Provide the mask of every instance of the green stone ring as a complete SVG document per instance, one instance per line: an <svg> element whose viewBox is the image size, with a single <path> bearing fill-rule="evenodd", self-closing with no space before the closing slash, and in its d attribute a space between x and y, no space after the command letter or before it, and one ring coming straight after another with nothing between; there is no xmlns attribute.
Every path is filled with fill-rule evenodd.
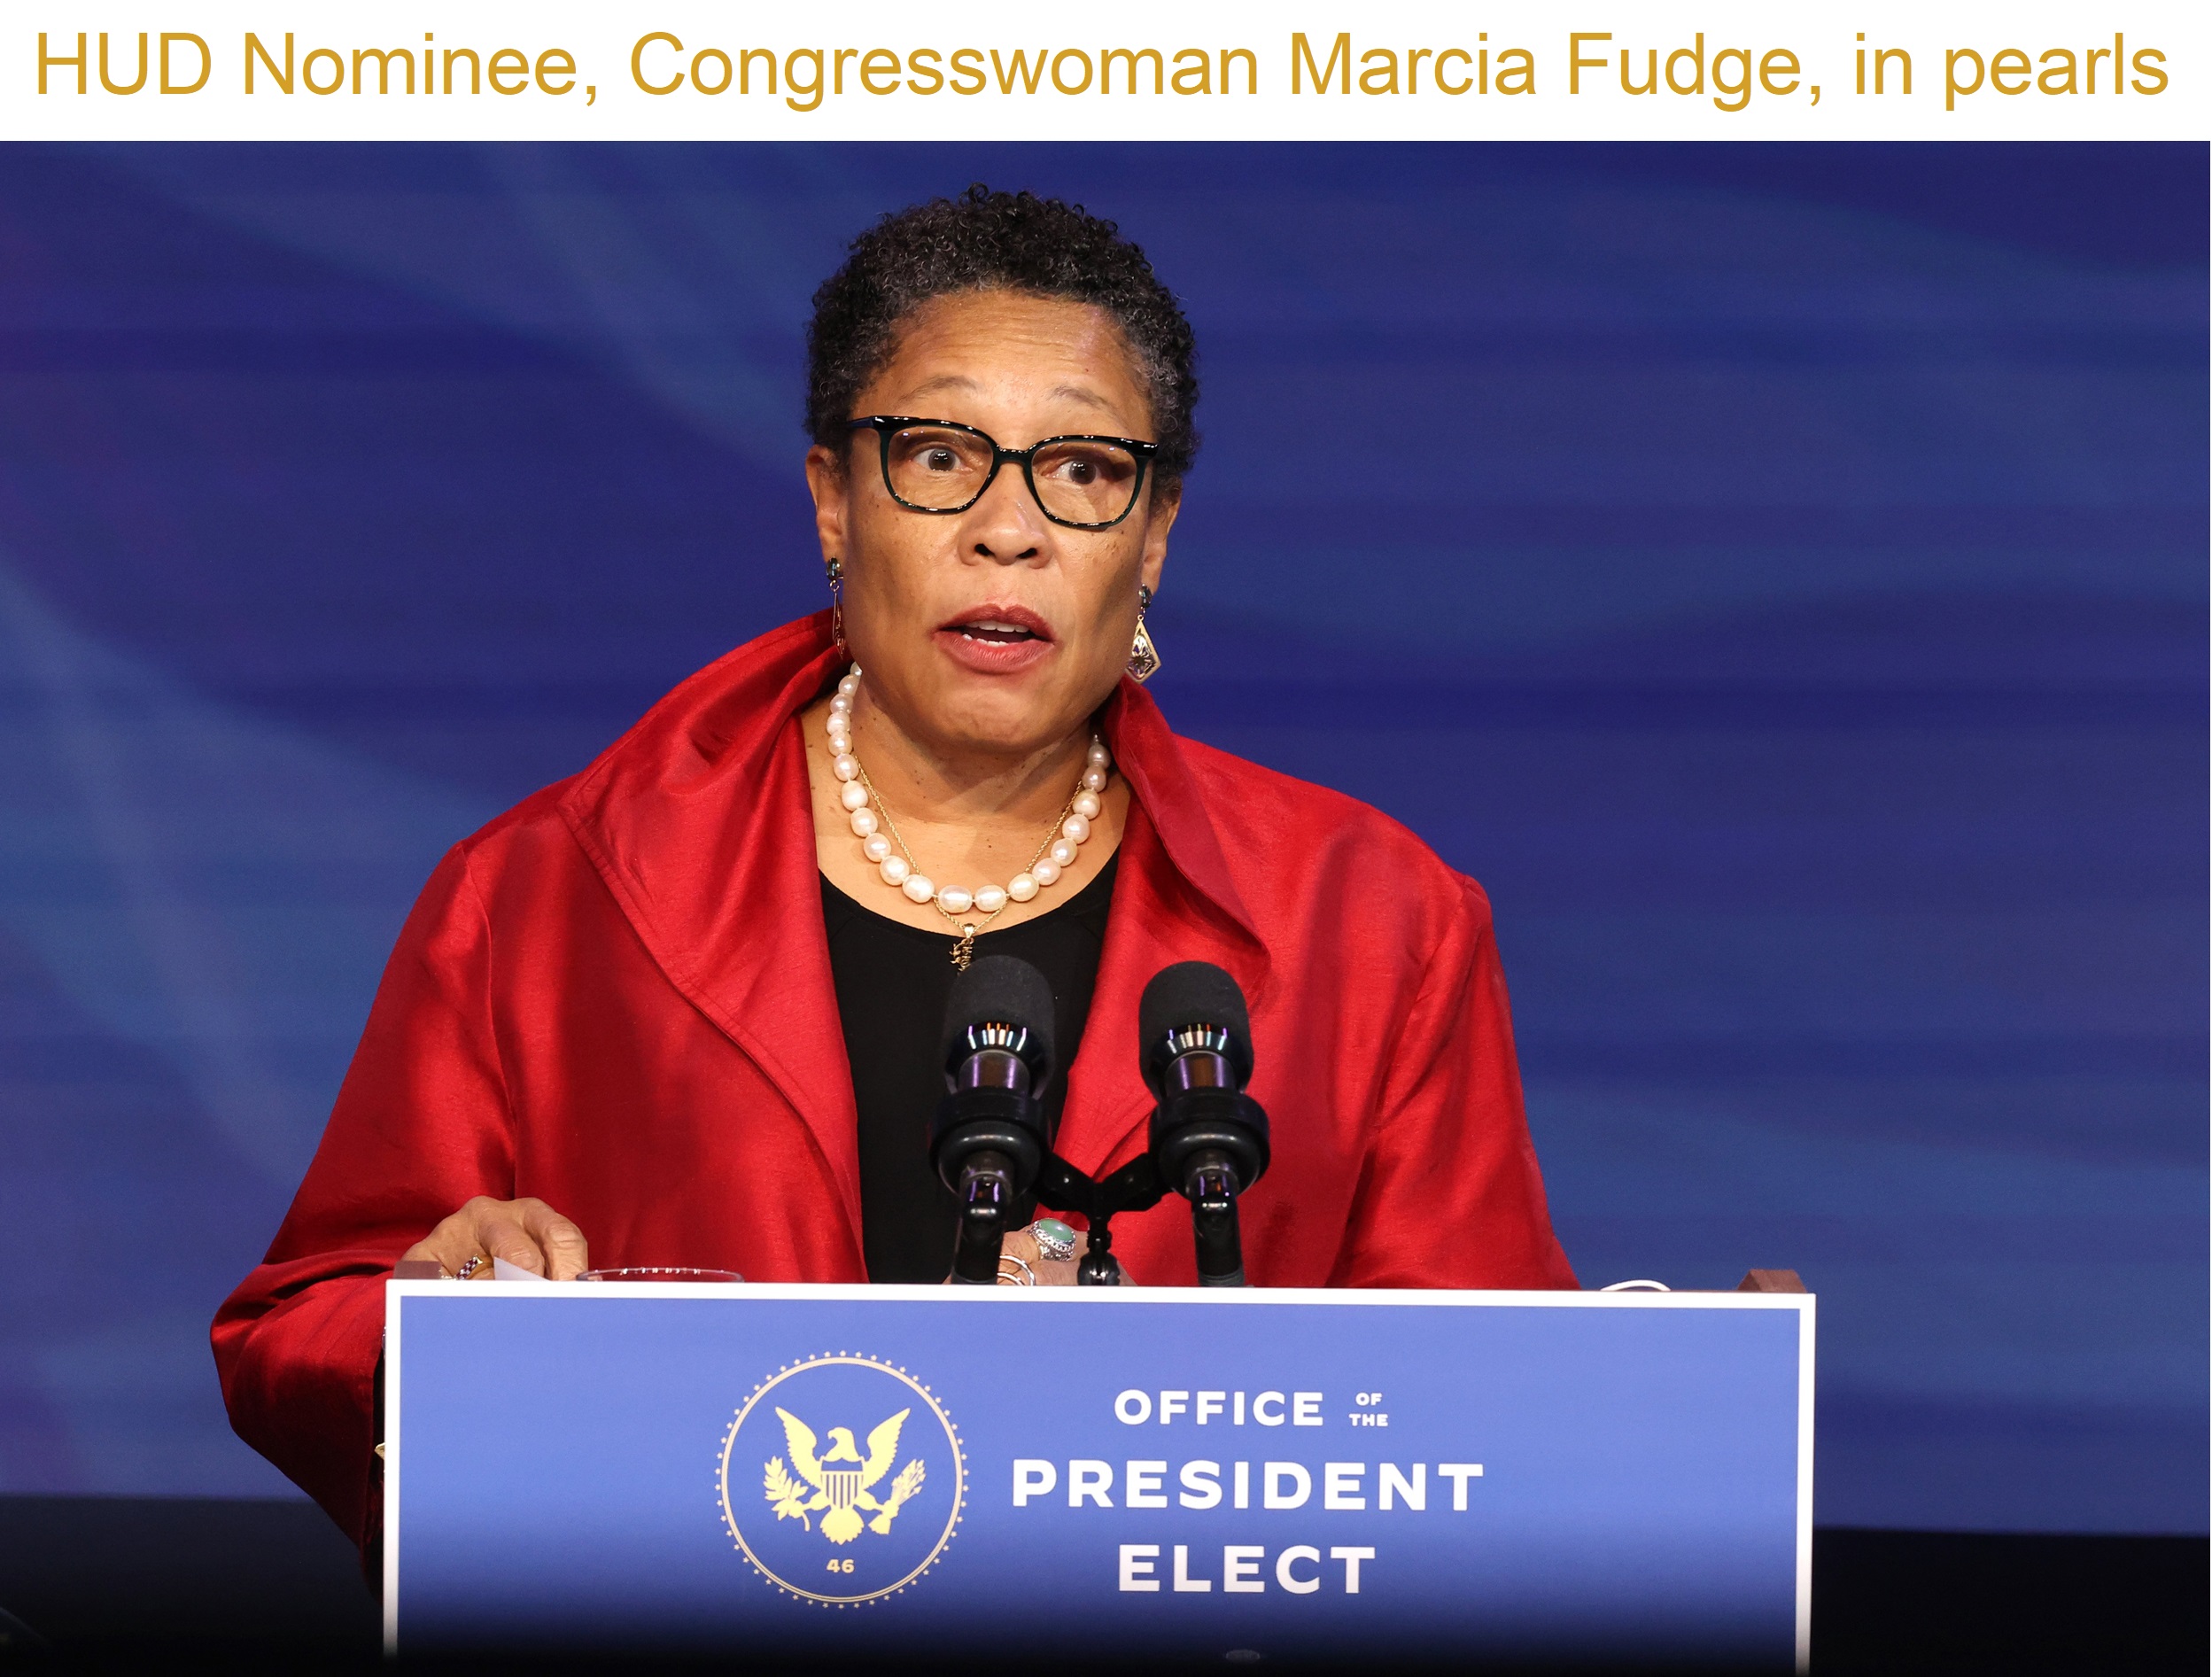
<svg viewBox="0 0 2212 1677"><path fill-rule="evenodd" d="M1075 1255L1075 1232L1071 1226L1057 1219L1046 1218L1034 1222L1029 1230L1043 1257L1056 1261L1067 1261Z"/></svg>

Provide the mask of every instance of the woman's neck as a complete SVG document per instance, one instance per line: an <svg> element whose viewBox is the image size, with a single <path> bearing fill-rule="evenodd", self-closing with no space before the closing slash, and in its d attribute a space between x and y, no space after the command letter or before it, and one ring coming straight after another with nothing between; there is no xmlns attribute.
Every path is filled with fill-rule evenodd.
<svg viewBox="0 0 2212 1677"><path fill-rule="evenodd" d="M873 697L865 680L855 698L852 731L853 750L879 795L892 805L899 819L928 825L980 827L1005 824L1028 831L1056 819L1073 792L1094 735L1086 726L1052 743L1023 754L943 749L917 738Z"/></svg>
<svg viewBox="0 0 2212 1677"><path fill-rule="evenodd" d="M850 749L874 795L872 807L889 818L901 853L934 882L973 891L988 885L1004 888L1031 866L1055 837L1085 769L1092 732L1083 726L1044 747L1017 755L950 750L915 737L869 696L865 681L856 697ZM827 742L828 698L803 711L800 722L804 738L819 867L834 885L877 913L930 930L947 931L953 926L931 904L915 904L887 883L852 829ZM987 924L997 930L1052 911L1090 883L1118 850L1129 807L1128 786L1118 773L1109 773L1088 835L1053 885L1022 901L1010 901Z"/></svg>

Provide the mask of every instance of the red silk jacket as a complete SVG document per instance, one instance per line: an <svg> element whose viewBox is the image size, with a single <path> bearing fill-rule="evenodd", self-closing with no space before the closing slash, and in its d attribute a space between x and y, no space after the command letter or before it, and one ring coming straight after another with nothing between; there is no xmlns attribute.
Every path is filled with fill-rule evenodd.
<svg viewBox="0 0 2212 1677"><path fill-rule="evenodd" d="M372 1410L387 1277L399 1254L472 1196L540 1198L579 1223L596 1264L726 1267L757 1281L865 1282L854 1101L829 967L798 712L821 692L837 664L824 614L784 626L728 655L679 686L580 776L541 791L451 850L406 921L317 1153L273 1246L216 1316L213 1342L233 1426L364 1543L380 1524ZM1104 712L1104 735L1133 793L1089 1025L1072 1067L1058 1151L1098 1176L1141 1151L1150 1109L1134 1040L1139 992L1160 967L1198 958L1225 967L1249 998L1257 1067L1250 1090L1272 1116L1272 1168L1240 1203L1247 1271L1255 1285L1569 1289L1577 1282L1552 1231L1528 1131L1486 897L1407 830L1363 804L1175 736L1143 689L1125 679ZM1176 1201L1116 1222L1116 1253L1143 1282L1191 1285L1196 1273L1186 1209Z"/></svg>

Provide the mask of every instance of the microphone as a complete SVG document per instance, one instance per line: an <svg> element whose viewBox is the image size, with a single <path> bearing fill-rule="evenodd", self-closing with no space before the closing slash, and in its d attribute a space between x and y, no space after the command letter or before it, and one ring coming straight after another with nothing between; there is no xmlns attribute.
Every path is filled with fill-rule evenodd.
<svg viewBox="0 0 2212 1677"><path fill-rule="evenodd" d="M993 955L975 959L954 981L947 1007L942 1055L948 1091L930 1125L930 1161L943 1184L959 1200L959 1216L952 1270L954 1280L978 1285L996 1285L1000 1248L1013 1207L1034 1184L1047 1145L1041 1092L1053 1071L1053 1004L1050 985L1035 967L1013 957Z"/></svg>
<svg viewBox="0 0 2212 1677"><path fill-rule="evenodd" d="M1250 1026L1245 998L1231 974L1210 963L1193 961L1169 966L1155 975L1144 992L1138 1012L1143 1075L1159 1101L1151 1123L1152 1151L1163 1183L1191 1201L1199 1284L1210 1286L1246 1285L1236 1200L1264 1174L1271 1157L1265 1110L1242 1091L1253 1071Z"/></svg>

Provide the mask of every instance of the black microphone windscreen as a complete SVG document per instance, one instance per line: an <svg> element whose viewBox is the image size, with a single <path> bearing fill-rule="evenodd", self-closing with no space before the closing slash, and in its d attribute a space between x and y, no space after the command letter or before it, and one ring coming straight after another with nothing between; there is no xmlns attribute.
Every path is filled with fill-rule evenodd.
<svg viewBox="0 0 2212 1677"><path fill-rule="evenodd" d="M1054 1003L1049 982L1035 967L1013 956L990 955L976 959L955 978L949 998L942 1040L942 1057L949 1071L968 1051L966 1034L971 1026L988 1024L1014 1027L1028 1031L1028 1042L1021 1055L1029 1065L1034 1086L1042 1088L1054 1063Z"/></svg>
<svg viewBox="0 0 2212 1677"><path fill-rule="evenodd" d="M1248 1078L1253 1066L1249 1016L1244 995L1233 977L1220 967L1200 960L1171 965L1156 974L1147 985L1140 1001L1139 1026L1144 1075L1153 1083L1168 1056L1162 1051L1170 1033L1191 1026L1209 1025L1226 1030L1231 1038L1230 1060L1240 1079Z"/></svg>

